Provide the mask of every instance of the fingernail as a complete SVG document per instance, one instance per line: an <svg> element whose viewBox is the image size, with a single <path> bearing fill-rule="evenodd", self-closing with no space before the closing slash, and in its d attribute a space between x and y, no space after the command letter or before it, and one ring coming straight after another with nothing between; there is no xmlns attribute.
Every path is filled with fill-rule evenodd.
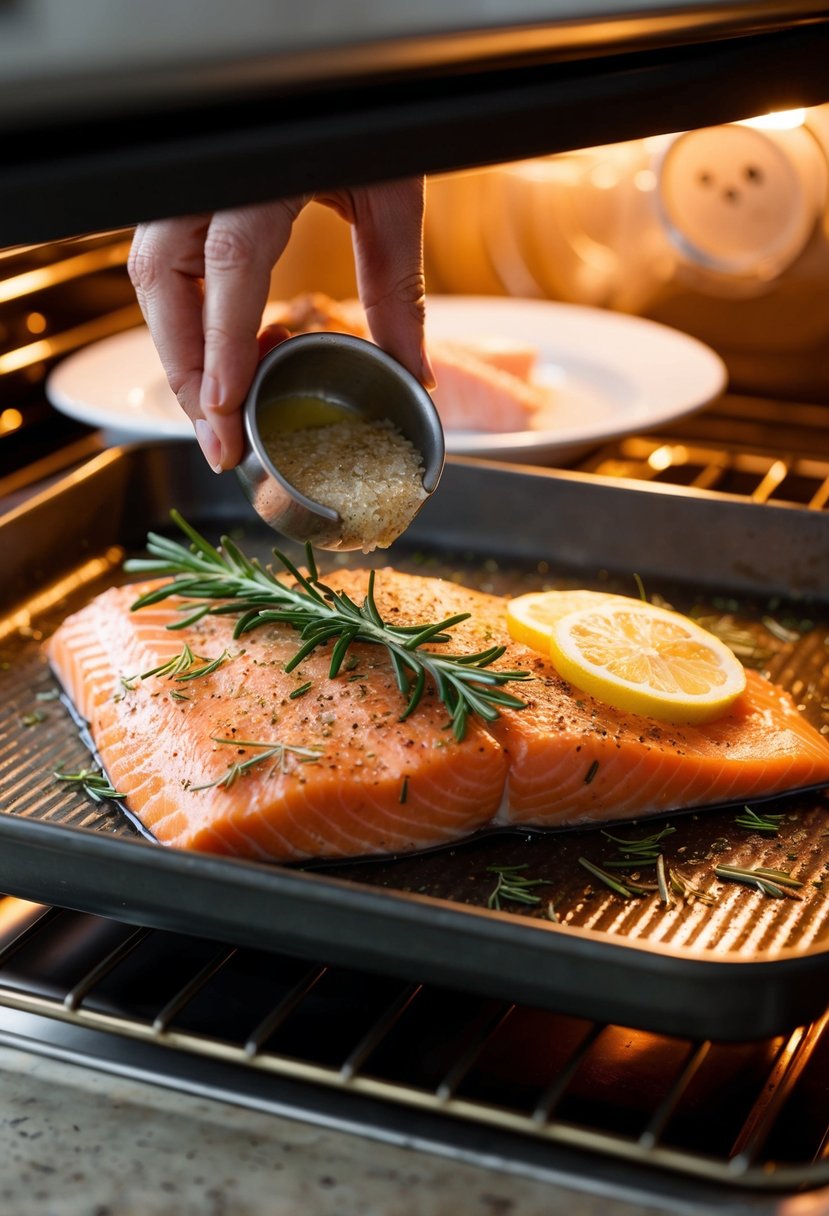
<svg viewBox="0 0 829 1216"><path fill-rule="evenodd" d="M436 386L436 377L427 351L424 344L421 348L421 381L426 389L434 389Z"/></svg>
<svg viewBox="0 0 829 1216"><path fill-rule="evenodd" d="M217 473L222 472L221 455L221 443L206 420L199 418L194 422L194 428L197 440L206 459L212 470Z"/></svg>
<svg viewBox="0 0 829 1216"><path fill-rule="evenodd" d="M202 379L200 395L200 403L202 410L206 410L211 407L221 406L222 402L222 390L219 382L213 375L205 374Z"/></svg>

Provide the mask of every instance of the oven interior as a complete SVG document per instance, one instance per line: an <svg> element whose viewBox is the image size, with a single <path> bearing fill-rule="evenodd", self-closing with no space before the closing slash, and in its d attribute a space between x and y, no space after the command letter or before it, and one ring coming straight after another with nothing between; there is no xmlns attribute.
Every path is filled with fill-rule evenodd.
<svg viewBox="0 0 829 1216"><path fill-rule="evenodd" d="M710 1211L773 1196L800 1195L803 1213L821 1211L829 1181L829 1034L826 1017L771 1038L727 1043L665 1035L399 978L334 963L209 940L7 896L0 898L0 1037L4 1043L173 1086L543 1178L563 1175L583 1186L599 1175L620 1193L707 1202ZM107 447L108 436L55 412L45 397L45 377L60 358L141 322L125 269L131 234L116 206L97 234L0 250L0 490L5 508L15 506ZM811 514L829 513L829 399L778 386L769 394L737 372L723 397L665 428L599 444L567 465L574 472L707 494L712 491ZM476 125L508 82L499 70L470 109ZM452 92L432 86L434 122L471 84L461 78ZM507 136L498 131L489 157L476 141L469 163L515 153ZM826 35L821 25L808 43L800 29L789 34L793 62ZM619 121L618 139L639 132L641 110ZM434 168L453 168L463 161L451 141ZM348 117L354 126L376 99L365 94ZM537 131L528 139L527 156L551 149ZM804 74L805 102L823 100ZM104 164L107 144L102 133L96 147ZM416 140L405 156L424 155ZM41 231L63 237L59 223ZM3 764L14 763L8 741Z"/></svg>
<svg viewBox="0 0 829 1216"><path fill-rule="evenodd" d="M538 1176L564 1172L612 1179L622 1193L681 1194L726 1210L730 1195L809 1192L827 1184L825 1094L829 1034L825 1018L773 1039L733 1044L668 1037L475 996L432 984L407 983L373 973L146 928L7 897L0 904L0 1039L7 1044L263 1109L277 1111Z"/></svg>

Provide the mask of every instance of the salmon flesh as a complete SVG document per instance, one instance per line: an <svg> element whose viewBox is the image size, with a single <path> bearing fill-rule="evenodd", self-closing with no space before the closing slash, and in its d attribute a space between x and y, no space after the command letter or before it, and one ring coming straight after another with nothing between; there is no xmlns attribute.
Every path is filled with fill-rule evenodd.
<svg viewBox="0 0 829 1216"><path fill-rule="evenodd" d="M167 628L181 619L173 599L131 612L146 583L109 589L65 621L46 645L54 672L89 728L108 778L129 809L159 842L178 847L273 861L405 853L448 844L492 826L565 827L636 818L687 808L720 805L829 784L829 742L797 710L789 695L754 671L747 672L747 689L726 716L703 726L674 726L609 707L566 684L546 658L508 639L504 600L451 583L385 569L378 572L374 595L383 618L396 625L439 620L461 611L472 615L453 628L450 653L471 653L504 642L507 650L494 666L531 672L532 680L506 685L526 703L523 709L502 708L494 723L470 718L465 735L458 741L435 689L428 687L413 714L401 721L405 705L384 646L355 642L338 676L329 679L330 644L311 652L294 671L284 671L300 642L290 625L268 624L234 641L232 616L207 616L182 631ZM326 577L326 582L360 602L367 590L367 571L341 571ZM193 659L189 667L173 662L187 646ZM208 674L192 675L220 660Z"/></svg>

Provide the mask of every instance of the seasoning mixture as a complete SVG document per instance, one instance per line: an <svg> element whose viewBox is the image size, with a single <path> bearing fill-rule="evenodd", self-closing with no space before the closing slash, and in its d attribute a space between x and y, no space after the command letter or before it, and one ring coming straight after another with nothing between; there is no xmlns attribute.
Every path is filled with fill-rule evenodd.
<svg viewBox="0 0 829 1216"><path fill-rule="evenodd" d="M359 417L348 417L331 424L262 434L266 449L282 475L300 492L315 501L337 511L343 523L336 535L342 548L359 548L366 554L378 547L386 548L405 530L426 497L422 482L423 468L421 455L389 420L370 420Z"/></svg>

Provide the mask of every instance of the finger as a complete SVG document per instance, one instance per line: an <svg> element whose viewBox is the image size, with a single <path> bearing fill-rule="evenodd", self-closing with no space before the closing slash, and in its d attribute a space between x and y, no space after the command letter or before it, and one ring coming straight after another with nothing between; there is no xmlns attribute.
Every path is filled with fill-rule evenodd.
<svg viewBox="0 0 829 1216"><path fill-rule="evenodd" d="M359 291L373 338L426 385L433 386L434 378L424 345L425 286L423 260L424 185L422 179L406 179L320 198L351 219Z"/></svg>
<svg viewBox="0 0 829 1216"><path fill-rule="evenodd" d="M277 323L272 323L260 331L257 337L258 358L260 360L272 349L291 336L291 331L284 325Z"/></svg>
<svg viewBox="0 0 829 1216"><path fill-rule="evenodd" d="M205 239L204 303L203 308L204 344L204 373L201 385L201 411L219 440L221 468L228 469L238 463L242 452L242 427L240 409L251 384L259 357L257 337L269 291L271 269L286 246L294 220L306 200L293 199L217 213L212 217Z"/></svg>
<svg viewBox="0 0 829 1216"><path fill-rule="evenodd" d="M200 415L199 400L203 366L202 287L204 238L208 224L208 216L190 216L139 225L134 236L128 263L129 274L140 306L170 385L185 412L194 422Z"/></svg>

